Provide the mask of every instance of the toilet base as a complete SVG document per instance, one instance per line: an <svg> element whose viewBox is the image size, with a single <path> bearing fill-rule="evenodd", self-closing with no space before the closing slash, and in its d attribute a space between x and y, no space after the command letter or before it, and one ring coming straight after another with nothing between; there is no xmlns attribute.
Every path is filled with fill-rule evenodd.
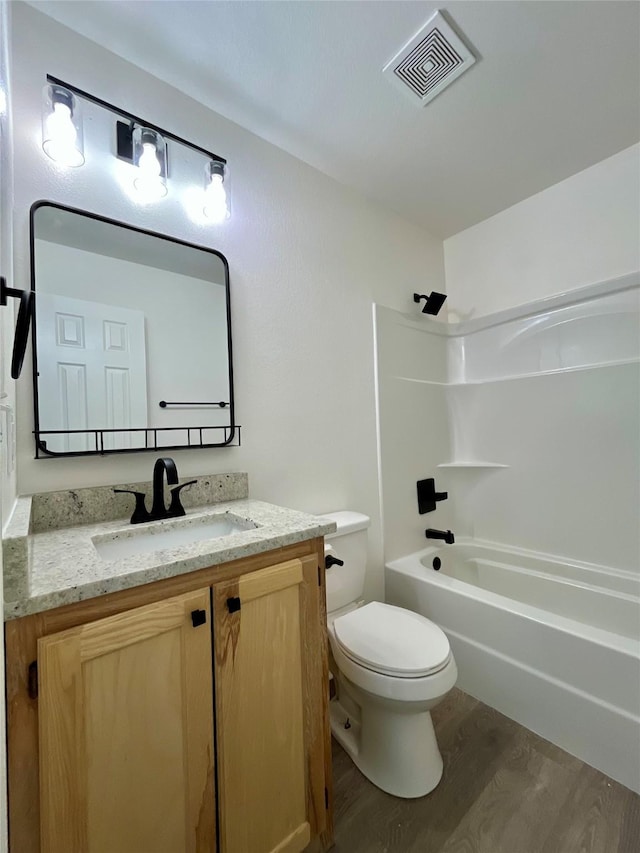
<svg viewBox="0 0 640 853"><path fill-rule="evenodd" d="M348 714L336 698L330 702L331 729L334 736L364 775L374 784L385 792L401 798L415 798L425 796L439 784L443 770L443 762L437 744L430 712L397 713L388 705L359 705L360 719L355 719L354 714ZM348 719L349 725L345 728Z"/></svg>

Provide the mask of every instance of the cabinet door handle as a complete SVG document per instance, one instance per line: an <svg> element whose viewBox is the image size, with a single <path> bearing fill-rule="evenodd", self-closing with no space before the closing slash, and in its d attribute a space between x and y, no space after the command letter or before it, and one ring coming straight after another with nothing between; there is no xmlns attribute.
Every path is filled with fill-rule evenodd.
<svg viewBox="0 0 640 853"><path fill-rule="evenodd" d="M29 698L33 700L38 699L38 666L37 661L33 661L28 668L28 674L27 689Z"/></svg>
<svg viewBox="0 0 640 853"><path fill-rule="evenodd" d="M192 623L194 628L206 623L206 611L204 610L196 609L191 612Z"/></svg>
<svg viewBox="0 0 640 853"><path fill-rule="evenodd" d="M24 359L33 310L34 294L33 290L21 290L7 287L5 278L0 276L0 305L5 306L9 296L20 299L20 303L14 340L11 367L11 379L19 379Z"/></svg>
<svg viewBox="0 0 640 853"><path fill-rule="evenodd" d="M239 611L241 608L241 599L238 597L227 597L227 605L229 613L233 613Z"/></svg>

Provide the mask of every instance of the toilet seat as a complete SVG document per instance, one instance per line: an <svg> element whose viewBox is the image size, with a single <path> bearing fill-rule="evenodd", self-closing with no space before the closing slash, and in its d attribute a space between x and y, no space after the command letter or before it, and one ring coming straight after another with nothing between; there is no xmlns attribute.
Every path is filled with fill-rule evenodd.
<svg viewBox="0 0 640 853"><path fill-rule="evenodd" d="M334 637L343 654L354 663L377 673L397 678L415 679L435 674L447 665L451 657L449 642L443 631L436 625L421 615L395 606L377 602L372 602L336 618L333 623Z"/></svg>

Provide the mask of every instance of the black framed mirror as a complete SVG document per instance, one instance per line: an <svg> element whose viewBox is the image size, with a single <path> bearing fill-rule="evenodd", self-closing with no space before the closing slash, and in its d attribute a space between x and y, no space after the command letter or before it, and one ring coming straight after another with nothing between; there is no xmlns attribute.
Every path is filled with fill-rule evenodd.
<svg viewBox="0 0 640 853"><path fill-rule="evenodd" d="M228 262L220 252L53 202L39 201L31 207L31 285L35 295L33 348L36 456L67 456L239 445L240 428L235 422Z"/></svg>

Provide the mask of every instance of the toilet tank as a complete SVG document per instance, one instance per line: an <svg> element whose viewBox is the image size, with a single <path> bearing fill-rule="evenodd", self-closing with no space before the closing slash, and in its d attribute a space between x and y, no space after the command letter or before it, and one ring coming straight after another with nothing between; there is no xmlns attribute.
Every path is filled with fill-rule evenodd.
<svg viewBox="0 0 640 853"><path fill-rule="evenodd" d="M326 596L328 613L337 610L361 599L364 589L367 554L367 530L370 525L370 518L363 514L350 511L339 511L320 516L336 523L338 531L325 537L326 544L331 547L329 553L344 561L344 566L334 565L326 571Z"/></svg>

